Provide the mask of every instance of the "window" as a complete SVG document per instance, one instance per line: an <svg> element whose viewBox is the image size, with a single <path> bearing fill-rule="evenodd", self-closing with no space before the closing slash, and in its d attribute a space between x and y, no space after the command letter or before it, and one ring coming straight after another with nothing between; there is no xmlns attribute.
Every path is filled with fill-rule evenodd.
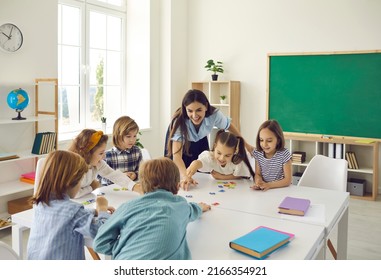
<svg viewBox="0 0 381 280"><path fill-rule="evenodd" d="M108 125L112 125L116 118L124 114L126 108L125 87L125 25L125 0L105 0L101 1L93 0L60 0L58 7L58 46L59 100L58 108L59 114L59 129L61 139L68 138L85 128L101 129L101 117L106 117Z"/></svg>

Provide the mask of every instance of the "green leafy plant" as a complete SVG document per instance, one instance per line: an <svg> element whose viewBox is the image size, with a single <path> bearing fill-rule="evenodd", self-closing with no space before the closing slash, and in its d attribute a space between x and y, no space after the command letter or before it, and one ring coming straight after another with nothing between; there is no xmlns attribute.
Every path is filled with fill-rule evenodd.
<svg viewBox="0 0 381 280"><path fill-rule="evenodd" d="M101 121L102 123L106 123L106 117L101 117Z"/></svg>
<svg viewBox="0 0 381 280"><path fill-rule="evenodd" d="M140 141L140 138L137 138L136 141L135 145L142 149L144 148L144 147ZM142 134L139 130L138 135L142 135Z"/></svg>
<svg viewBox="0 0 381 280"><path fill-rule="evenodd" d="M220 98L221 100L225 100L227 96L225 95L221 95Z"/></svg>
<svg viewBox="0 0 381 280"><path fill-rule="evenodd" d="M211 71L215 74L213 75L216 75L218 71L218 73L223 73L224 71L223 66L223 62L219 61L216 61L216 63L213 59L209 59L207 62L207 63L204 68L208 69L207 70L207 71Z"/></svg>

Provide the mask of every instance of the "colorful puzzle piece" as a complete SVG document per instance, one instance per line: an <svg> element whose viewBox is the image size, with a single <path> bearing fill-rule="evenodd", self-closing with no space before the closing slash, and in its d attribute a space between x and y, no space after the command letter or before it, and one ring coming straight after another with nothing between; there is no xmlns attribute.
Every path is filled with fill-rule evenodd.
<svg viewBox="0 0 381 280"><path fill-rule="evenodd" d="M211 204L214 206L218 206L220 204L217 202Z"/></svg>
<svg viewBox="0 0 381 280"><path fill-rule="evenodd" d="M88 200L82 203L84 205L88 205L95 202L95 199L91 199L89 200Z"/></svg>

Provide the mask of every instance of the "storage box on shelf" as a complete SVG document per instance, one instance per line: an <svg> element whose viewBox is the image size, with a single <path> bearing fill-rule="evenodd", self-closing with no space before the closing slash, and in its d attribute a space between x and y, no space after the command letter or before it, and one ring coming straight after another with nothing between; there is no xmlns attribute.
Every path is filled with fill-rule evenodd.
<svg viewBox="0 0 381 280"><path fill-rule="evenodd" d="M23 201L18 199L29 196L33 194L33 184L22 182L20 180L20 175L34 170L37 159L46 155L36 155L31 153L34 140L36 133L41 131L48 130L58 133L58 79L36 79L34 86L34 95L33 92L33 85L26 85L27 91L31 101L28 107L24 111L22 116L27 118L24 120L12 120L13 113L4 103L0 109L4 112L0 117L0 133L7 136L0 139L1 153L13 154L17 155L17 158L0 161L0 218L5 218L9 215L7 205L10 200L12 205L12 200ZM22 204L18 209L23 209ZM57 139L55 145L57 148Z"/></svg>
<svg viewBox="0 0 381 280"><path fill-rule="evenodd" d="M197 89L203 91L206 95L211 105L221 110L224 114L232 119L232 123L235 125L238 130L240 130L240 81L206 81L204 82L191 82L192 89ZM226 96L226 101L222 102L220 96Z"/></svg>
<svg viewBox="0 0 381 280"><path fill-rule="evenodd" d="M355 179L365 180L364 196L354 195L352 197L361 199L372 200L376 200L378 193L379 152L379 146L380 144L378 139L369 139L350 137L345 137L333 136L326 139L316 135L293 133L284 132L287 146L291 154L295 151L306 151L306 161L303 163L292 163L293 168L292 173L303 172L310 161L315 155L320 154L328 156L329 152L329 144L333 143L342 144L341 157L345 158L346 152L354 152L358 161L359 169L348 168L348 180Z"/></svg>

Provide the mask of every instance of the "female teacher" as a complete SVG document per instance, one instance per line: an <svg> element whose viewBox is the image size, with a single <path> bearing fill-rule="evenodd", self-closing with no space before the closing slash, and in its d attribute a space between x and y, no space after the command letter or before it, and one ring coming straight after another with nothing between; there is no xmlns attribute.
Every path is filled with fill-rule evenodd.
<svg viewBox="0 0 381 280"><path fill-rule="evenodd" d="M180 170L180 175L182 176L181 185L186 191L191 184L198 184L193 178L186 176L186 168L190 165L192 161L197 159L200 153L209 149L208 140L207 136L209 135L214 127L227 130L238 136L241 136L237 128L231 123L231 119L225 115L215 107L211 106L205 94L201 90L192 89L187 92L183 98L181 107L177 109L172 118L170 126L168 130L166 142L166 156L171 157ZM254 148L245 142L246 149L251 153Z"/></svg>

